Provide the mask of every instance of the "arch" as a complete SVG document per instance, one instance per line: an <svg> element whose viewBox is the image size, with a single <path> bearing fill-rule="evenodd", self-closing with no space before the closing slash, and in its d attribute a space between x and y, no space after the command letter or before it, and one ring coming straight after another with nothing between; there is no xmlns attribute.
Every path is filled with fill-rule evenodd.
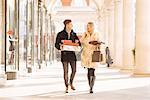
<svg viewBox="0 0 150 100"><path fill-rule="evenodd" d="M54 7L55 7L56 3L60 1L61 2L60 0L51 0L47 8L48 8L48 12L51 12ZM88 1L89 3L89 1L94 3L97 9L100 9L101 5L99 4L101 4L103 0L90 0ZM85 0L86 1L87 3L87 0ZM88 3L86 4L88 5Z"/></svg>

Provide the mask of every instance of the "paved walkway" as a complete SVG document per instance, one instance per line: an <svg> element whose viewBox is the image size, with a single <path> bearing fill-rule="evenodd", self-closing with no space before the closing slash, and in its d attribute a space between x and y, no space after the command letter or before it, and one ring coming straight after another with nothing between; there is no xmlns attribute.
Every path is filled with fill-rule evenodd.
<svg viewBox="0 0 150 100"><path fill-rule="evenodd" d="M76 91L69 90L68 94L64 93L65 87L64 88L63 76L63 72L61 63L54 64L46 68L46 67L40 70L37 70L30 74L24 73L18 73L19 76L17 80L9 80L5 82L5 85L0 87L0 100L150 100L150 77L133 77L131 74L127 73L123 73L118 70L110 69L106 68L106 67L101 65L97 68L96 73L96 80L94 88L94 94L89 94L88 87L87 77L86 76L87 70L83 68L80 66L80 62L78 62L77 71L75 79L75 83Z"/></svg>

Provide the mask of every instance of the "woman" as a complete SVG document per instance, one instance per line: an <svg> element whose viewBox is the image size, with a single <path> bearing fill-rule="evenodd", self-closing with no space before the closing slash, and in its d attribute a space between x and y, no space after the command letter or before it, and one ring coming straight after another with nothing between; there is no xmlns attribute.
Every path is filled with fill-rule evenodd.
<svg viewBox="0 0 150 100"><path fill-rule="evenodd" d="M9 37L10 47L9 45L9 50L11 53L9 60L8 64L9 63L10 64L14 64L14 54L15 50L14 41L16 39L13 39L13 31L8 31Z"/></svg>
<svg viewBox="0 0 150 100"><path fill-rule="evenodd" d="M93 51L95 51L97 47L97 46L94 42L92 45L91 41L98 41L97 35L98 34L94 33L94 26L93 22L88 22L87 27L87 32L84 33L81 38L80 41L83 48L83 50L81 54L81 64L83 67L88 69L88 73L87 75L90 89L90 93L93 93L93 89L95 78L95 69L97 65L96 62L92 62L92 57Z"/></svg>
<svg viewBox="0 0 150 100"><path fill-rule="evenodd" d="M107 67L110 67L110 64L113 64L113 60L110 55L110 52L109 47L106 47L105 51L106 55L106 57L105 55Z"/></svg>

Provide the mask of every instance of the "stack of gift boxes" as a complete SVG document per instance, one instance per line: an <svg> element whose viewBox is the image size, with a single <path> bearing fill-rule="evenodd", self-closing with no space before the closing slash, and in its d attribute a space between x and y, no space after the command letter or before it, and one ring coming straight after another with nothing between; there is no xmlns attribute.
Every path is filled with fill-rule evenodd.
<svg viewBox="0 0 150 100"><path fill-rule="evenodd" d="M63 45L63 49L61 50L66 51L80 51L81 49L81 48L78 43L73 43L72 40L64 40L62 41Z"/></svg>

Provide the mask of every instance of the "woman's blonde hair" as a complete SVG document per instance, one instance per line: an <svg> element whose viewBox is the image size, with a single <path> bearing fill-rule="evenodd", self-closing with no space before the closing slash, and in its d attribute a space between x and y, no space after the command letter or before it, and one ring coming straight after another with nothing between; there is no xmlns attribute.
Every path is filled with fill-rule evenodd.
<svg viewBox="0 0 150 100"><path fill-rule="evenodd" d="M94 27L94 23L92 22L88 22L89 25L93 25Z"/></svg>

